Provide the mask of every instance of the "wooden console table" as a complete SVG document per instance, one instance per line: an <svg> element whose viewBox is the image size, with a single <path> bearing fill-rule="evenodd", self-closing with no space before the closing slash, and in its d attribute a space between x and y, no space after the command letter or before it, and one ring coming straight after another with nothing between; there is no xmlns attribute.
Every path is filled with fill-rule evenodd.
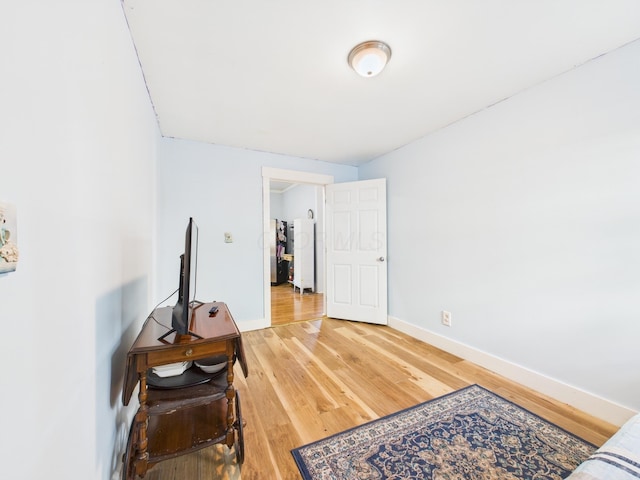
<svg viewBox="0 0 640 480"><path fill-rule="evenodd" d="M140 386L138 395L139 407L131 425L126 450L123 456L123 480L134 480L136 476L144 477L147 471L158 462L184 454L218 443L226 444L228 448L234 447L237 461L241 464L244 458L243 424L239 396L233 385L234 376L233 367L236 360L240 363L244 376L248 375L240 333L226 305L220 302L204 304L195 310L190 323L190 330L201 337L169 335L165 339L158 340L170 328L172 307L157 308L147 319L128 353L122 395L123 404L128 405L136 385ZM207 376L194 365L181 376L169 379L174 383L168 388L148 386L154 375L151 369L156 366L185 361L194 361L219 355L227 364L223 372ZM209 316L209 310L214 305L218 306L217 314ZM179 384L184 379L186 386Z"/></svg>

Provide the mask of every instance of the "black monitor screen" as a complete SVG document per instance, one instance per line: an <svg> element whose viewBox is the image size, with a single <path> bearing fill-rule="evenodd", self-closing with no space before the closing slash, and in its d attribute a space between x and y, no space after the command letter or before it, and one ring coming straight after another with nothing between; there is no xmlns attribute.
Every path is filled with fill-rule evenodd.
<svg viewBox="0 0 640 480"><path fill-rule="evenodd" d="M191 217L186 228L184 253L180 257L180 271L178 300L176 304L173 308L172 319L172 327L175 332L180 335L185 335L190 334L189 327L192 310L200 303L195 300L196 291L197 271L198 227Z"/></svg>

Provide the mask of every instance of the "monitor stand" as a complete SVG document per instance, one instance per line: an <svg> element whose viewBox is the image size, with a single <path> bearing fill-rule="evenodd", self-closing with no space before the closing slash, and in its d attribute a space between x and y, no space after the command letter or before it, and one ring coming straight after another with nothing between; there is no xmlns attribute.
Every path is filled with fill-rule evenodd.
<svg viewBox="0 0 640 480"><path fill-rule="evenodd" d="M202 339L203 337L193 332L189 331L185 334L176 334L176 338L189 336L199 338L197 339ZM165 338L172 333L178 332L174 329L172 329L167 332L162 335L162 336L158 337L158 341L164 341Z"/></svg>
<svg viewBox="0 0 640 480"><path fill-rule="evenodd" d="M196 309L198 309L205 303L197 300L193 300L189 305L192 311L192 316ZM199 335L194 332L189 331L185 334L176 334L176 338L189 336L194 337L199 339L203 339L203 337ZM168 331L159 337L158 336L158 341L164 341L165 338L171 334L177 332L177 330L172 328L172 329Z"/></svg>

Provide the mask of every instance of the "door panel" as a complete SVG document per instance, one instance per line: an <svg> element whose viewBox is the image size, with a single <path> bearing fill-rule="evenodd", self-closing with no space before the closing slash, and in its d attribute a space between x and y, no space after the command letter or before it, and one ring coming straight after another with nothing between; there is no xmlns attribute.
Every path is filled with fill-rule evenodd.
<svg viewBox="0 0 640 480"><path fill-rule="evenodd" d="M376 179L363 181L326 185L327 288L327 316L336 318L382 324L387 324L386 206L386 179Z"/></svg>

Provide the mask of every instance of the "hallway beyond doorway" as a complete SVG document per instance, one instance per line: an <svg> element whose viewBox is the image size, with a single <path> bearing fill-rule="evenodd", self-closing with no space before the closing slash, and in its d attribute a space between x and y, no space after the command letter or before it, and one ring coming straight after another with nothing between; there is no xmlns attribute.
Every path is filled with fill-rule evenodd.
<svg viewBox="0 0 640 480"><path fill-rule="evenodd" d="M271 286L271 326L280 325L295 322L317 319L323 317L324 313L324 295L321 293L309 293L308 291L302 294L289 283L285 283L277 286Z"/></svg>

